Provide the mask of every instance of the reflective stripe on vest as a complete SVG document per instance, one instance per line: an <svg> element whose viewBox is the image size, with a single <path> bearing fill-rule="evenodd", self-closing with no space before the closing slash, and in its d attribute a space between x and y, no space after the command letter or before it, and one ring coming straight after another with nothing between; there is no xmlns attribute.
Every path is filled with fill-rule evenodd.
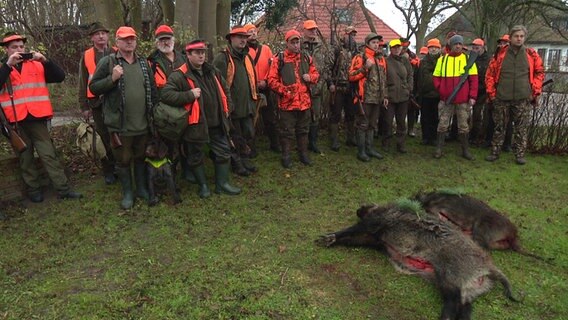
<svg viewBox="0 0 568 320"><path fill-rule="evenodd" d="M256 78L254 65L252 59L247 53L245 56L245 67L248 77L251 94L251 98L255 101L258 99L257 95ZM229 88L232 86L234 80L235 70L235 64L233 59L230 53L227 48L225 53L228 57L227 72L227 77L226 77Z"/></svg>
<svg viewBox="0 0 568 320"><path fill-rule="evenodd" d="M88 49L84 52L84 63L87 70L88 75L87 84L87 91L86 89L87 98L95 98L96 96L90 91L89 86L90 83L96 69L96 59L95 50L93 46L92 48Z"/></svg>
<svg viewBox="0 0 568 320"><path fill-rule="evenodd" d="M200 113L200 108L199 99L195 99L192 103L189 103L183 106L189 113L188 122L190 125L199 123ZM227 97L219 80L215 75L215 78L218 90L221 96L222 103L224 112L226 117L228 117L229 113ZM190 89L196 88L195 84L192 79L186 76L187 81ZM187 63L178 68L185 76L188 70Z"/></svg>
<svg viewBox="0 0 568 320"><path fill-rule="evenodd" d="M5 84L0 92L0 103L8 121L12 123L23 120L27 117L28 113L37 118L53 117L53 112L49 97L49 92L45 80L44 68L41 62L33 61L23 61L21 72L19 72L14 67L10 73L10 81L13 91L14 108L13 106L7 88L8 83Z"/></svg>

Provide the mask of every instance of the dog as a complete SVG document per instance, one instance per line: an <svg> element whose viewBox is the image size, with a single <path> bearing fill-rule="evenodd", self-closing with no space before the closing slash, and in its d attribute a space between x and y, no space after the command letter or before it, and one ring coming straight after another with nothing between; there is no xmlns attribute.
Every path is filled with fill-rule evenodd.
<svg viewBox="0 0 568 320"><path fill-rule="evenodd" d="M145 162L147 163L148 185L150 198L149 203L150 206L156 205L159 201L156 192L156 186L160 187L166 185L168 189L173 196L175 205L182 202L181 198L175 183L173 166L168 156L168 147L160 138L153 138L146 144L145 155L146 157Z"/></svg>

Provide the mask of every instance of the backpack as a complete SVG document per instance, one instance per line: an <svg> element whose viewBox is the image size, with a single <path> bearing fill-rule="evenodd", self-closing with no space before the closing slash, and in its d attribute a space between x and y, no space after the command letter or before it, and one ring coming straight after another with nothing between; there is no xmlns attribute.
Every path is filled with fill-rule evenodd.
<svg viewBox="0 0 568 320"><path fill-rule="evenodd" d="M80 149L81 153L91 159L95 162L106 157L106 150L102 141L102 140L95 130L93 124L85 122L79 124L76 130L77 137L75 142L76 146Z"/></svg>

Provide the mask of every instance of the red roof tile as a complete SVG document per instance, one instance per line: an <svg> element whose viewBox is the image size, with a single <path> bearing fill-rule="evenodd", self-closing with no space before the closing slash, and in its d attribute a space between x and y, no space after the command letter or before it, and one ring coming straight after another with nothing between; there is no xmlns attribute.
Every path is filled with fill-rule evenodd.
<svg viewBox="0 0 568 320"><path fill-rule="evenodd" d="M338 36L342 36L347 25L352 25L358 30L355 40L360 43L364 42L365 36L371 32L370 28L366 20L363 12L360 6L356 0L300 0L298 8L293 8L288 12L286 21L283 26L279 27L277 32L282 34L291 29L303 30L303 21L310 19L315 20L321 33L325 39L328 44L331 40L332 26L336 24L335 32ZM378 34L383 36L384 40L388 42L393 39L402 37L383 21L370 11L369 12ZM334 12L345 13L346 16L351 16L351 23L333 23L332 13ZM262 26L263 16L255 24L260 25L259 32L259 38L264 39L271 38L272 31L267 33Z"/></svg>

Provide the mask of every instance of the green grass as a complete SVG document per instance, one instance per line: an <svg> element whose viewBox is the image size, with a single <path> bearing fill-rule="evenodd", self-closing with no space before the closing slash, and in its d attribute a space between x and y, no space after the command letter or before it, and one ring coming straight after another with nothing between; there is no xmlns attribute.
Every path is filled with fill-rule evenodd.
<svg viewBox="0 0 568 320"><path fill-rule="evenodd" d="M266 140L262 139L260 145L261 154L255 161L261 171L250 178L233 177L233 183L243 187L243 194L236 197L214 195L205 201L198 198L196 186L180 182L184 203L172 207L169 197L153 209L139 203L129 212L119 210L120 190L118 185L106 187L101 177L89 177L86 172L72 177L86 198L81 201L49 201L43 204L9 209L9 220L0 222L0 319L437 319L441 308L441 299L434 286L416 277L397 273L384 256L370 249L337 247L324 249L313 243L319 236L352 225L356 220L355 211L362 203L395 201L418 192L441 188L460 188L506 213L519 228L524 248L555 260L552 265L510 252L492 252L495 263L509 278L515 290L526 295L522 304L508 301L498 286L474 303L474 319L568 319L567 251L568 209L568 161L566 157L528 156L528 165L518 167L509 153L493 164L482 160L488 150L473 149L477 160L471 163L459 157L456 144L447 145L442 160L433 160L431 148L420 146L415 139L411 141L406 156L390 152L384 160L362 163L356 160L355 149L343 147L338 155L324 147L325 155L312 157L315 166L305 168L296 161L291 171L280 168L278 155L266 152ZM208 161L207 168L212 187L212 168Z"/></svg>

